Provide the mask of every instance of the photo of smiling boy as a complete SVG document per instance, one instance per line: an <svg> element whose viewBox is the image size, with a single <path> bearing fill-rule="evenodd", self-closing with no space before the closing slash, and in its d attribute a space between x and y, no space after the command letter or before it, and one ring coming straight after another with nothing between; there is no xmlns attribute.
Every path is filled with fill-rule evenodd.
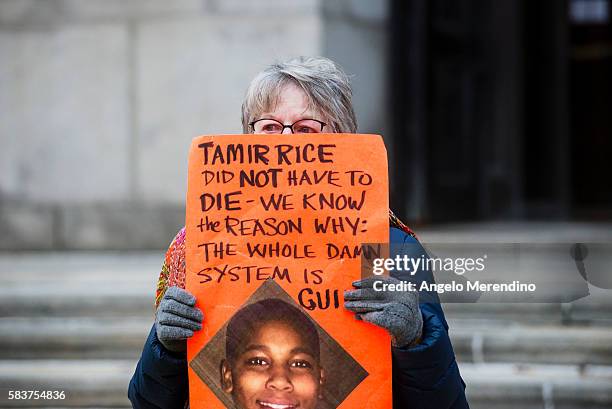
<svg viewBox="0 0 612 409"><path fill-rule="evenodd" d="M235 405L240 409L315 409L328 406L322 401L322 390L325 380L325 372L320 363L320 352L319 335L315 326L309 318L297 308L279 299L265 299L246 306L237 312L229 322L226 331L226 358L222 360L220 366L221 386L226 393L231 394Z"/></svg>

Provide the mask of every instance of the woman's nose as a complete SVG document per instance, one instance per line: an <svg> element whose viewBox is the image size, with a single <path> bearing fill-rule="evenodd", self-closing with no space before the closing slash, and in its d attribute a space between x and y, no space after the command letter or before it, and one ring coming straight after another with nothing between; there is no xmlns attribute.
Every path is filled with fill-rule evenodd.
<svg viewBox="0 0 612 409"><path fill-rule="evenodd" d="M293 133L292 128L288 126L287 126L283 129L282 134L289 134Z"/></svg>
<svg viewBox="0 0 612 409"><path fill-rule="evenodd" d="M286 368L276 367L271 370L270 376L266 384L266 387L272 389L280 391L293 391L293 386L289 377L288 369Z"/></svg>

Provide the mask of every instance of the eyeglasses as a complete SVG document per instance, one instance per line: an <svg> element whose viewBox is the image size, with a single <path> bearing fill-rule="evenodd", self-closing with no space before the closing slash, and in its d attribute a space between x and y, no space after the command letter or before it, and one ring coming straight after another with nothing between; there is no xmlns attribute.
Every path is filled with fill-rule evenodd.
<svg viewBox="0 0 612 409"><path fill-rule="evenodd" d="M320 133L327 124L321 121L313 119L302 119L290 125L286 125L274 119L263 118L249 123L255 133L272 134L282 134L286 128L290 129L292 133L300 134L303 133Z"/></svg>

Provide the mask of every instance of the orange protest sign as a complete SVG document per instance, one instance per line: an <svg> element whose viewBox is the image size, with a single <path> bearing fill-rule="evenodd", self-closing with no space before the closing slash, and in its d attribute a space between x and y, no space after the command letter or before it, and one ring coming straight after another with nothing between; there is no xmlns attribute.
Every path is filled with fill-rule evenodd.
<svg viewBox="0 0 612 409"><path fill-rule="evenodd" d="M389 242L387 152L380 136L352 134L289 135L225 135L203 136L194 139L190 150L186 221L186 286L197 298L197 305L205 314L203 329L195 334L188 342L190 401L191 408L221 408L225 407L271 409L356 408L370 409L391 407L391 361L388 335L384 330L356 319L343 308L343 290L351 288L351 282L360 278L362 244Z"/></svg>

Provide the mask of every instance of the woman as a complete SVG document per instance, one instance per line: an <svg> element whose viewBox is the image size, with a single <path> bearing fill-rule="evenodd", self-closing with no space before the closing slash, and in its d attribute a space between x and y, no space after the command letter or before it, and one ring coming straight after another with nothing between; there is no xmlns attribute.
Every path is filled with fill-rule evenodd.
<svg viewBox="0 0 612 409"><path fill-rule="evenodd" d="M394 408L468 408L463 384L448 335L448 326L436 297L430 302L419 302L417 292L374 293L371 280L365 279L352 283L357 289L345 292L345 308L355 313L358 318L384 328L390 333L392 341L393 385ZM318 58L300 58L273 65L255 77L248 90L242 106L242 125L245 133L308 133L331 132L356 133L357 125L351 101L351 87L347 77L338 66L328 59ZM168 249L160 277L156 300L158 307L156 319L129 387L128 395L134 407L167 408L183 408L188 398L187 365L185 356L186 340L201 328L203 313L195 308L195 298L184 290L185 277L184 246L185 233L183 228L177 235ZM390 212L390 240L396 253L406 254L410 257L419 257L424 251L409 228L404 225ZM420 271L418 275L432 281L431 271ZM384 279L391 281L408 277L397 276Z"/></svg>

